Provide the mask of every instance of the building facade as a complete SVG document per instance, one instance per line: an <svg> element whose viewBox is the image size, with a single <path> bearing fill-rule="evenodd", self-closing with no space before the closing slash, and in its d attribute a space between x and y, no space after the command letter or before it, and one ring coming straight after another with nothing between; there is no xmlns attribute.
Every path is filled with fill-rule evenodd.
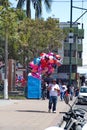
<svg viewBox="0 0 87 130"><path fill-rule="evenodd" d="M72 44L71 53L71 80L72 84L74 81L75 85L78 79L77 68L78 66L82 66L82 59L83 45L84 33L83 24L80 29L78 23L76 23L72 25L73 33L73 43L70 44ZM69 32L68 34L70 27L70 23L66 22L61 22L60 24L60 28L61 28L67 32L67 34L65 38L65 39L62 44L62 48L60 49L58 49L58 54L60 54L61 55L63 59L63 63L62 66L60 66L57 70L57 74L56 78L66 81L70 82L69 81L70 71L70 49L69 36Z"/></svg>

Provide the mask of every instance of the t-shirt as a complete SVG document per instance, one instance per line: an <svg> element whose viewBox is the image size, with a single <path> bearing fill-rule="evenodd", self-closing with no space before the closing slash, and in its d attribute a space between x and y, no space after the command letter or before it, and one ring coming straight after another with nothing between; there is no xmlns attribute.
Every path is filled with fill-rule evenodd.
<svg viewBox="0 0 87 130"><path fill-rule="evenodd" d="M64 93L67 89L67 86L65 85L61 86L64 88Z"/></svg>
<svg viewBox="0 0 87 130"><path fill-rule="evenodd" d="M51 88L49 95L52 96L58 96L58 92L59 91L55 90L55 88L59 90L60 90L59 85L57 84L53 84L52 83Z"/></svg>
<svg viewBox="0 0 87 130"><path fill-rule="evenodd" d="M63 86L60 84L59 87L60 88L60 92L64 92Z"/></svg>

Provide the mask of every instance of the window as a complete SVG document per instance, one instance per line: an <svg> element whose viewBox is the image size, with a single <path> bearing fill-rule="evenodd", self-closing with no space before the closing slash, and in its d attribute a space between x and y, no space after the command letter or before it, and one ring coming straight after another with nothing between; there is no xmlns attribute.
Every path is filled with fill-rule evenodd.
<svg viewBox="0 0 87 130"><path fill-rule="evenodd" d="M82 58L82 52L78 52L78 58Z"/></svg>
<svg viewBox="0 0 87 130"><path fill-rule="evenodd" d="M68 36L67 36L64 41L65 42L67 42L68 44L69 40Z"/></svg>
<svg viewBox="0 0 87 130"><path fill-rule="evenodd" d="M76 57L76 51L74 51L76 50L72 51L72 57Z"/></svg>
<svg viewBox="0 0 87 130"><path fill-rule="evenodd" d="M65 57L69 57L70 55L70 51L68 50L64 50L64 55ZM72 51L72 55L71 53L72 57L76 57L76 51L74 51L76 50Z"/></svg>
<svg viewBox="0 0 87 130"><path fill-rule="evenodd" d="M85 93L87 93L87 88L82 88L81 87L80 92Z"/></svg>
<svg viewBox="0 0 87 130"><path fill-rule="evenodd" d="M76 43L81 44L82 43L81 39L78 38L78 42Z"/></svg>
<svg viewBox="0 0 87 130"><path fill-rule="evenodd" d="M70 71L70 66L68 65L63 65L58 68L58 73L69 73ZM76 65L72 65L72 73L76 73L77 72L77 68Z"/></svg>
<svg viewBox="0 0 87 130"><path fill-rule="evenodd" d="M64 56L67 57L69 56L69 50L64 50Z"/></svg>

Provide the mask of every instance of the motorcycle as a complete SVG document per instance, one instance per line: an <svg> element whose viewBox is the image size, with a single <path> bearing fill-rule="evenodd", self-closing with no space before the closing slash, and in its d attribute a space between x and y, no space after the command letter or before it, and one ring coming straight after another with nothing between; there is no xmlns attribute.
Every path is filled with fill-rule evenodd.
<svg viewBox="0 0 87 130"><path fill-rule="evenodd" d="M63 119L63 120L59 126L54 126L46 128L45 130L87 130L87 123L85 118L85 114L87 111L85 109L79 108L72 108L74 107L70 105L69 102L69 97L66 95L65 94L64 100L66 104L70 106L70 110L67 112L59 112L64 114Z"/></svg>

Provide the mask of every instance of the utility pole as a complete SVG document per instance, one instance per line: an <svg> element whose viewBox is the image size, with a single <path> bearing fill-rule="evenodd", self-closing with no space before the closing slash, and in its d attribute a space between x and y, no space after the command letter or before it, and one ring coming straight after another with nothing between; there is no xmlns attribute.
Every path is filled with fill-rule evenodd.
<svg viewBox="0 0 87 130"><path fill-rule="evenodd" d="M69 41L70 45L70 50L69 48L70 52L70 54L69 61L70 69L69 72L70 70L69 77L69 83L71 86L71 81L72 69L72 45L71 41ZM70 30L72 29L72 0L71 0L70 13ZM70 31L70 33L70 39L74 37L72 37L73 33L72 35Z"/></svg>

